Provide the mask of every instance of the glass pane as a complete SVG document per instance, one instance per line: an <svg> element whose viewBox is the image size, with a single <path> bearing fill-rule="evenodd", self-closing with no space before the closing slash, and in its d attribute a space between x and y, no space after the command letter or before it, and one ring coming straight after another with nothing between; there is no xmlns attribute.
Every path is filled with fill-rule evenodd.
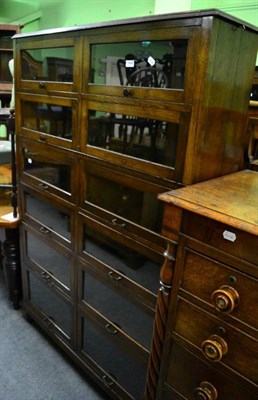
<svg viewBox="0 0 258 400"><path fill-rule="evenodd" d="M33 261L50 273L54 277L65 285L66 287L70 288L70 260L66 257L57 252L57 251L27 231L27 256Z"/></svg>
<svg viewBox="0 0 258 400"><path fill-rule="evenodd" d="M66 335L70 337L71 322L70 311L70 306L63 301L52 291L46 286L42 283L31 273L29 276L29 281L30 301L38 308L50 318Z"/></svg>
<svg viewBox="0 0 258 400"><path fill-rule="evenodd" d="M74 47L60 47L58 48L43 48L39 49L25 50L21 52L21 75L22 79L33 80L45 80L50 81L69 82L73 82L73 69Z"/></svg>
<svg viewBox="0 0 258 400"><path fill-rule="evenodd" d="M69 106L54 105L52 104L22 101L22 127L42 132L54 136L67 139L72 140L73 127L72 124L72 108Z"/></svg>
<svg viewBox="0 0 258 400"><path fill-rule="evenodd" d="M32 195L25 193L25 199L26 213L30 216L50 229L63 237L71 242L70 221L70 215L56 208L51 204L44 202L38 198L37 198Z"/></svg>
<svg viewBox="0 0 258 400"><path fill-rule="evenodd" d="M156 232L160 232L162 220L162 213L163 205L157 198L157 194L138 190L130 187L130 186L95 175L88 173L87 176L86 201L124 218Z"/></svg>
<svg viewBox="0 0 258 400"><path fill-rule="evenodd" d="M104 112L90 110L88 120L88 129L87 144L125 155L153 162L159 164L174 167L177 147L177 142L179 125L176 123L172 123L146 118L141 118L134 116L115 114Z"/></svg>
<svg viewBox="0 0 258 400"><path fill-rule="evenodd" d="M105 335L95 328L95 326L88 321L84 319L83 330L83 350L88 355L111 376L113 380L119 384L124 388L132 395L134 399L143 399L147 368L139 363L128 354L127 354L125 346L121 348L108 338L105 332Z"/></svg>
<svg viewBox="0 0 258 400"><path fill-rule="evenodd" d="M182 89L184 85L184 79L188 41L186 40L157 40L155 41L144 41L132 42L95 44L91 46L91 68L94 72L90 78L91 82L96 84L115 85L122 85Z"/></svg>
<svg viewBox="0 0 258 400"><path fill-rule="evenodd" d="M107 286L95 279L91 275L84 273L84 300L122 330L141 344L147 349L150 350L153 325L153 317L147 314L133 303L120 295Z"/></svg>
<svg viewBox="0 0 258 400"><path fill-rule="evenodd" d="M84 233L85 237L84 244L84 251L88 253L129 278L156 294L159 288L160 272L161 265L156 263L144 256L131 249L116 242L110 238L99 233L97 230L84 226Z"/></svg>
<svg viewBox="0 0 258 400"><path fill-rule="evenodd" d="M25 157L24 166L24 171L30 175L57 187L62 190L71 193L71 166L52 159L46 157L41 154L31 151L28 149L24 149L24 159Z"/></svg>

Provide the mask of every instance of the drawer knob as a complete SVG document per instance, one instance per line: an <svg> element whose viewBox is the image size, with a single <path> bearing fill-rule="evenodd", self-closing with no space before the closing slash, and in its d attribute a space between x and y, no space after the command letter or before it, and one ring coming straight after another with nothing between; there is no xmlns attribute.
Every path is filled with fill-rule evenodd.
<svg viewBox="0 0 258 400"><path fill-rule="evenodd" d="M201 344L201 346L203 353L207 359L213 362L217 362L221 360L223 356L227 353L228 349L227 343L226 343L224 339L217 335L211 335L210 337Z"/></svg>
<svg viewBox="0 0 258 400"><path fill-rule="evenodd" d="M222 286L217 290L212 293L211 298L214 305L217 310L228 314L228 313L232 312L237 305L238 305L240 298L238 293L235 289L230 286L226 285Z"/></svg>
<svg viewBox="0 0 258 400"><path fill-rule="evenodd" d="M205 381L200 383L199 387L197 387L194 391L194 399L197 400L216 400L218 397L217 391L215 387L211 384L208 382Z"/></svg>
<svg viewBox="0 0 258 400"><path fill-rule="evenodd" d="M126 87L123 91L124 98L125 97L129 97L131 94L130 90L127 88Z"/></svg>

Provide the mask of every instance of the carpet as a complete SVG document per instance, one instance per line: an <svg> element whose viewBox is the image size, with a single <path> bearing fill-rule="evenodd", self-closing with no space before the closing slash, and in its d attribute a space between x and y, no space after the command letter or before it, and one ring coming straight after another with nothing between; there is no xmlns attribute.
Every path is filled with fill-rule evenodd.
<svg viewBox="0 0 258 400"><path fill-rule="evenodd" d="M0 400L101 400L106 399L99 390L80 373L78 369L71 364L42 334L33 323L28 323L24 318L21 310L14 310L11 303L7 300L6 288L4 282L3 271L0 269L0 378Z"/></svg>

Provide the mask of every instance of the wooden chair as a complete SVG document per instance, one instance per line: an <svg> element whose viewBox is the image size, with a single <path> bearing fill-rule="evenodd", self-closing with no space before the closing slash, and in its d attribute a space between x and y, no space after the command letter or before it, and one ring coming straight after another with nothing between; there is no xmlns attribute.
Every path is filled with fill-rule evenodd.
<svg viewBox="0 0 258 400"><path fill-rule="evenodd" d="M171 75L172 67L172 54L165 54L162 59L156 59L153 66L151 66L147 58L142 57L137 59L134 54L127 54L124 59L119 59L117 62L118 73L121 85L124 85L128 87L133 86L141 87L164 88L169 87L169 76ZM124 135L124 141L127 142L128 126L132 126L130 138L130 142L133 143L135 136L139 133L138 143L141 143L144 135L144 130L148 129L148 133L151 138L151 145L155 146L156 139L160 124L160 121L156 121L144 118L136 118L124 115L122 119L129 119L128 123L124 123L120 125L119 130L120 137ZM126 97L126 88L124 93Z"/></svg>

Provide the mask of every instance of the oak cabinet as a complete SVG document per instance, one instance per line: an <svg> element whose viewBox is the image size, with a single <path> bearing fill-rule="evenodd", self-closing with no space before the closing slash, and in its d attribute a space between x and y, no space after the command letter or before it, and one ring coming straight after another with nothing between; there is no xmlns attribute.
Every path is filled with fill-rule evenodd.
<svg viewBox="0 0 258 400"><path fill-rule="evenodd" d="M160 273L167 244L162 223L165 205L157 199L159 194L201 181L241 170L244 165L246 140L244 131L257 44L256 30L216 10L178 14L172 14L15 35L16 79L16 121L19 186L19 204L22 222L21 235L24 296L24 308L57 343L114 399L155 398L162 352L164 327L159 330L160 318L166 325L166 306L162 309L158 300L160 293L164 293L165 282ZM178 242L172 238L170 245L171 258L175 257ZM160 335L156 342L157 331Z"/></svg>

